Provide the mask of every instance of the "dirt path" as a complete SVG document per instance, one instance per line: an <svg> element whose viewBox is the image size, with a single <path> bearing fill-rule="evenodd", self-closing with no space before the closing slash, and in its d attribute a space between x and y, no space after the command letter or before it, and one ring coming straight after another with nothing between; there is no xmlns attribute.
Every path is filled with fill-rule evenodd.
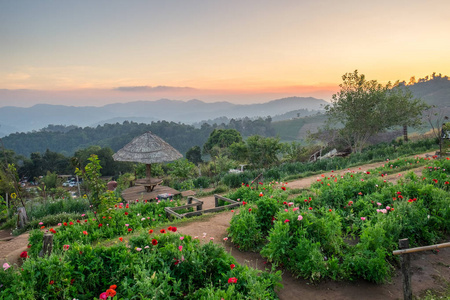
<svg viewBox="0 0 450 300"><path fill-rule="evenodd" d="M25 233L19 236L12 236L10 230L0 230L0 265L3 265L3 263L7 262L11 265L19 263L20 259L19 255L27 249L29 234Z"/></svg>
<svg viewBox="0 0 450 300"><path fill-rule="evenodd" d="M389 284L377 285L360 280L353 282L341 282L327 281L316 284L312 284L305 280L292 277L288 271L283 274L283 288L278 293L280 299L331 299L335 300L348 299L402 299L402 291L401 276L398 272ZM242 252L232 246L230 242L222 239L227 236L227 231L233 212L226 211L221 213L206 216L202 219L177 226L180 233L198 237L203 242L213 242L221 245L236 258L237 262L252 267L264 270L266 266L265 261L258 253ZM414 295L424 294L425 289L442 290L450 277L450 248L442 249L437 256L430 251L412 255L412 281ZM10 232L0 231L0 263L7 261L11 264L19 262L19 254L27 248L28 242L28 233L11 239ZM342 170L324 173L325 176L347 172L360 172L375 168L386 163L380 162ZM318 176L309 177L289 182L287 186L291 188L306 188L316 181ZM201 198L204 202L204 209L214 207L214 196ZM390 181L395 182L401 177L398 173L384 177ZM412 170L419 175L422 167ZM424 153L421 157L425 157Z"/></svg>

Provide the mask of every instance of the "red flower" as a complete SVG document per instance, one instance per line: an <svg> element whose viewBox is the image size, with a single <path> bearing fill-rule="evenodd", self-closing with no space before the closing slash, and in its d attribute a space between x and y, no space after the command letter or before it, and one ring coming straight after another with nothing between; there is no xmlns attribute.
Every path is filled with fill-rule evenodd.
<svg viewBox="0 0 450 300"><path fill-rule="evenodd" d="M243 206L244 206L248 203L244 201L242 202Z"/></svg>
<svg viewBox="0 0 450 300"><path fill-rule="evenodd" d="M116 295L116 291L113 289L108 289L106 292L107 296L110 297L114 297Z"/></svg>
<svg viewBox="0 0 450 300"><path fill-rule="evenodd" d="M123 240L123 238L121 237L119 237L120 242L124 241Z"/></svg>
<svg viewBox="0 0 450 300"><path fill-rule="evenodd" d="M67 223L65 222L62 224L65 226L67 226Z"/></svg>
<svg viewBox="0 0 450 300"><path fill-rule="evenodd" d="M54 283L54 281L52 280L48 283L51 285L55 284Z"/></svg>
<svg viewBox="0 0 450 300"><path fill-rule="evenodd" d="M155 239L152 239L152 245L156 246L158 243L159 242Z"/></svg>
<svg viewBox="0 0 450 300"><path fill-rule="evenodd" d="M237 278L236 277L232 277L228 279L228 283L237 283Z"/></svg>
<svg viewBox="0 0 450 300"><path fill-rule="evenodd" d="M175 262L174 261L174 265L178 265L180 262L178 259L174 258Z"/></svg>
<svg viewBox="0 0 450 300"><path fill-rule="evenodd" d="M76 223L77 221L77 223L81 223L80 220L77 219Z"/></svg>
<svg viewBox="0 0 450 300"><path fill-rule="evenodd" d="M166 231L165 229L161 229L160 232L161 233L163 234L167 232Z"/></svg>
<svg viewBox="0 0 450 300"><path fill-rule="evenodd" d="M153 232L153 230L151 229L147 232L150 234L154 233Z"/></svg>
<svg viewBox="0 0 450 300"><path fill-rule="evenodd" d="M445 183L443 184L448 185L449 183L449 181L445 181Z"/></svg>
<svg viewBox="0 0 450 300"><path fill-rule="evenodd" d="M231 264L230 267L232 271L235 267L235 264Z"/></svg>
<svg viewBox="0 0 450 300"><path fill-rule="evenodd" d="M172 232L176 232L177 231L177 227L172 227Z"/></svg>
<svg viewBox="0 0 450 300"><path fill-rule="evenodd" d="M128 232L131 232L132 230L132 228L128 228Z"/></svg>
<svg viewBox="0 0 450 300"><path fill-rule="evenodd" d="M402 193L399 191L398 190L397 195L400 195Z"/></svg>
<svg viewBox="0 0 450 300"><path fill-rule="evenodd" d="M28 255L27 251L23 251L20 255L21 258L27 258L28 256Z"/></svg>
<svg viewBox="0 0 450 300"><path fill-rule="evenodd" d="M411 199L408 200L409 204L410 203L414 201Z"/></svg>
<svg viewBox="0 0 450 300"><path fill-rule="evenodd" d="M126 215L128 215L128 212L123 213Z"/></svg>
<svg viewBox="0 0 450 300"><path fill-rule="evenodd" d="M282 186L281 189L285 191L286 189L286 187Z"/></svg>
<svg viewBox="0 0 450 300"><path fill-rule="evenodd" d="M75 279L71 279L70 285L71 284L72 285L75 281Z"/></svg>
<svg viewBox="0 0 450 300"><path fill-rule="evenodd" d="M52 228L48 230L50 231L50 232L54 234L57 232Z"/></svg>
<svg viewBox="0 0 450 300"><path fill-rule="evenodd" d="M68 224L70 225L74 225L74 223L72 221Z"/></svg>
<svg viewBox="0 0 450 300"><path fill-rule="evenodd" d="M433 179L434 182L437 183L438 183L438 180L437 179Z"/></svg>
<svg viewBox="0 0 450 300"><path fill-rule="evenodd" d="M332 212L332 209L329 209L329 212Z"/></svg>
<svg viewBox="0 0 450 300"><path fill-rule="evenodd" d="M83 231L84 236L85 235L88 235L88 232L87 231Z"/></svg>
<svg viewBox="0 0 450 300"><path fill-rule="evenodd" d="M287 202L285 201L282 203L285 205L287 205Z"/></svg>
<svg viewBox="0 0 450 300"><path fill-rule="evenodd" d="M172 231L172 226L169 226L168 229L170 231Z"/></svg>
<svg viewBox="0 0 450 300"><path fill-rule="evenodd" d="M115 290L117 287L117 285L111 285L110 288L111 289Z"/></svg>
<svg viewBox="0 0 450 300"><path fill-rule="evenodd" d="M309 206L309 210L312 210L314 208L310 207Z"/></svg>
<svg viewBox="0 0 450 300"><path fill-rule="evenodd" d="M103 226L101 223L98 225L99 228Z"/></svg>
<svg viewBox="0 0 450 300"><path fill-rule="evenodd" d="M106 216L101 217L104 219L106 219Z"/></svg>
<svg viewBox="0 0 450 300"><path fill-rule="evenodd" d="M249 208L248 211L251 212L252 210L253 209Z"/></svg>

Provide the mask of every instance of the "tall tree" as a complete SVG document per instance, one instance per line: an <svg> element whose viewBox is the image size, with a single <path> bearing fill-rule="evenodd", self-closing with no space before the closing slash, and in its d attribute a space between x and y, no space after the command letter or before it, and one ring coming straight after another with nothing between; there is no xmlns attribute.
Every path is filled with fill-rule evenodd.
<svg viewBox="0 0 450 300"><path fill-rule="evenodd" d="M366 80L365 75L359 74L356 69L353 73L347 73L342 76L343 82L340 86L340 91L332 96L332 103L325 107L326 112L329 117L329 124L343 123L343 128L339 130L340 136L352 150L352 152L361 152L366 145L368 140L371 136L396 125L415 125L419 122L421 114L426 106L421 100L413 99L411 93L399 86L398 81L394 86L390 83L383 85L374 80Z"/></svg>

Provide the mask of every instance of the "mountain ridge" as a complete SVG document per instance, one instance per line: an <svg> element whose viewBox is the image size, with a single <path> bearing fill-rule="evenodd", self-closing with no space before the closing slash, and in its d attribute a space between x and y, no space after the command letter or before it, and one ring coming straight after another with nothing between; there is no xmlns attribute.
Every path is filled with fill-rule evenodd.
<svg viewBox="0 0 450 300"><path fill-rule="evenodd" d="M206 119L211 119L224 116L231 118L274 116L298 109L318 110L326 104L325 100L309 97L290 97L257 104L234 104L226 101L209 103L196 99L192 99L188 101L164 99L153 101L142 100L125 103L118 103L108 104L100 107L90 106L73 106L46 104L37 104L28 108L11 106L0 107L0 127L4 135L16 132L25 132L42 129L50 124L59 125L74 125L82 127L103 124L110 120L118 118L122 119L145 118L149 120L164 120L191 124Z"/></svg>

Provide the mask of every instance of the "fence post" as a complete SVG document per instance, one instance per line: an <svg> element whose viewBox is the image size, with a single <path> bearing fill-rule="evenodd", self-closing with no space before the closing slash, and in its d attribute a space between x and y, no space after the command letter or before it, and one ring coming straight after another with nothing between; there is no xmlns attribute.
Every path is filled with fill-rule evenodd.
<svg viewBox="0 0 450 300"><path fill-rule="evenodd" d="M43 240L43 247L39 254L40 257L46 256L44 255L50 256L53 246L53 235L51 234L45 234Z"/></svg>
<svg viewBox="0 0 450 300"><path fill-rule="evenodd" d="M404 300L412 300L411 274L410 273L410 254L402 254L400 260L401 258L401 266L403 281L403 288ZM400 239L399 242L399 249L405 249L409 248L409 240L407 239Z"/></svg>

